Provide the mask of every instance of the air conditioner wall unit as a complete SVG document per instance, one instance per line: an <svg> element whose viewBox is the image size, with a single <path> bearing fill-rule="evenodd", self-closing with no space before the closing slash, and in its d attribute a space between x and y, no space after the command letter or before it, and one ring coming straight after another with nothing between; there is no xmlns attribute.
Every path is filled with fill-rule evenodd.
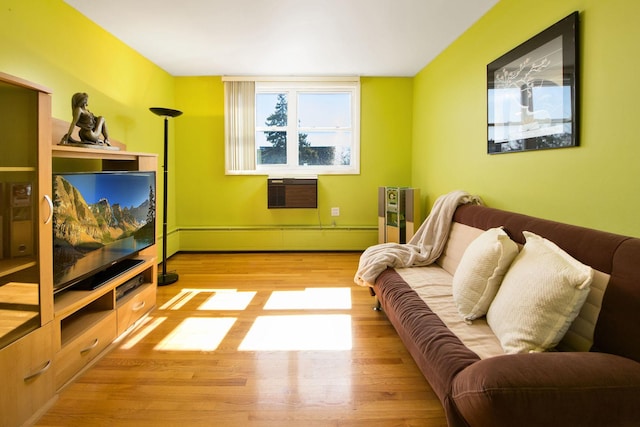
<svg viewBox="0 0 640 427"><path fill-rule="evenodd" d="M310 208L317 209L317 177L313 178L304 177L296 178L274 178L270 177L268 180L268 209L279 208Z"/></svg>

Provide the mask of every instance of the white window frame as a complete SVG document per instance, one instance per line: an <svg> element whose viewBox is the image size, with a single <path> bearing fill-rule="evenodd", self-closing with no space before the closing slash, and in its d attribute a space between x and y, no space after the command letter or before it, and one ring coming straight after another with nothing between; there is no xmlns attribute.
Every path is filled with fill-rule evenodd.
<svg viewBox="0 0 640 427"><path fill-rule="evenodd" d="M233 175L256 175L289 176L347 174L360 174L360 79L355 77L301 78L267 78L225 77L222 81L255 81L255 94L262 93L286 93L288 102L287 149L287 165L257 165L242 169L235 167L227 162L226 167L226 173ZM351 93L351 128L340 129L351 132L351 165L316 165L302 166L298 165L298 132L308 132L330 130L326 128L298 128L297 111L297 94L305 92ZM235 138L231 138L225 126L226 156L229 160L229 152L242 149L239 144L243 143ZM225 124L230 122L228 115L233 115L232 107L225 100ZM255 126L255 131L271 129L267 127Z"/></svg>

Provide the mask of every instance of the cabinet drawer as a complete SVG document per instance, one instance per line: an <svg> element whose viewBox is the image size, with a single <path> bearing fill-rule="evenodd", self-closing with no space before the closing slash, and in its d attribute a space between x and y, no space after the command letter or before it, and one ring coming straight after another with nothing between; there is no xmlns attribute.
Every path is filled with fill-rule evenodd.
<svg viewBox="0 0 640 427"><path fill-rule="evenodd" d="M56 387L59 388L91 361L97 357L116 337L116 312L112 310L113 311L105 312L105 317L72 340L66 343L56 355L55 360L55 369Z"/></svg>
<svg viewBox="0 0 640 427"><path fill-rule="evenodd" d="M117 304L118 328L118 336L123 333L132 325L146 313L154 307L156 302L156 288L154 284L148 283L143 285L128 295L119 300Z"/></svg>
<svg viewBox="0 0 640 427"><path fill-rule="evenodd" d="M53 344L52 340L53 330L52 324L49 323L0 350L0 367L2 374L2 391L0 395L0 426L15 426L22 425L54 396L54 379L52 366L53 362Z"/></svg>

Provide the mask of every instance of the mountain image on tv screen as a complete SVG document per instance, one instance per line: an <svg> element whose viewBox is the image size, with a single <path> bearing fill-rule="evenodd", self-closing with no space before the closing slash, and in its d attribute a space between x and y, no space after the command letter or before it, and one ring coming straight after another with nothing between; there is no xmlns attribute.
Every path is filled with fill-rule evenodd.
<svg viewBox="0 0 640 427"><path fill-rule="evenodd" d="M155 172L102 172L100 173L80 173L56 174L53 178L54 211L53 220L53 233L54 289L64 287L105 268L118 261L136 254L140 250L155 243Z"/></svg>

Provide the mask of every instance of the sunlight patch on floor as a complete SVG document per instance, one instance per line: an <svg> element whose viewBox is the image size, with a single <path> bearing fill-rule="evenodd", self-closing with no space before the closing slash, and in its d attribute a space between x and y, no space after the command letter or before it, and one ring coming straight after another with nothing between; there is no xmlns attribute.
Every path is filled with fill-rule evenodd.
<svg viewBox="0 0 640 427"><path fill-rule="evenodd" d="M351 300L351 289L346 287L344 288L309 288L297 291L273 291L270 297L264 307L265 310L282 310L305 309L351 309L352 305Z"/></svg>
<svg viewBox="0 0 640 427"><path fill-rule="evenodd" d="M347 314L314 314L296 315L273 315L257 316L241 344L238 350L253 351L338 351L351 350L352 346L351 316ZM213 351L218 348L236 321L236 317L191 317L184 320L154 348L158 350L175 351ZM272 291L262 310L348 310L352 309L351 291L350 287L326 287L289 291ZM257 291L239 291L235 289L197 289L185 288L158 309L163 310L180 310L191 306L199 311L245 311L257 295ZM140 332L147 334L156 327L157 323L152 323ZM133 338L125 344L130 348L138 341Z"/></svg>
<svg viewBox="0 0 640 427"><path fill-rule="evenodd" d="M201 294L213 294L204 303L199 306L198 310L245 310L257 292L253 291L239 291L236 289L194 289L184 288L176 295L172 299L168 301L159 308L161 310L179 310L185 307L185 305Z"/></svg>
<svg viewBox="0 0 640 427"><path fill-rule="evenodd" d="M258 316L254 323L239 347L240 351L305 351L316 350L333 351L352 350L351 315L327 315Z"/></svg>
<svg viewBox="0 0 640 427"><path fill-rule="evenodd" d="M174 351L215 351L235 322L237 318L221 318L199 317L197 318L187 318L158 344L154 348L155 350Z"/></svg>
<svg viewBox="0 0 640 427"><path fill-rule="evenodd" d="M200 290L194 289L185 289L180 289L180 292L164 304L158 308L161 310L168 310L166 309L175 310L179 310L192 299L200 292Z"/></svg>
<svg viewBox="0 0 640 427"><path fill-rule="evenodd" d="M148 335L167 319L166 317L159 317L155 318L151 317L146 317L144 320L131 335L127 335L124 343L120 348L127 349L131 349L144 338Z"/></svg>
<svg viewBox="0 0 640 427"><path fill-rule="evenodd" d="M216 292L197 308L200 310L245 310L248 306L256 294L256 291L247 291L239 292L235 290L210 290L211 291Z"/></svg>

